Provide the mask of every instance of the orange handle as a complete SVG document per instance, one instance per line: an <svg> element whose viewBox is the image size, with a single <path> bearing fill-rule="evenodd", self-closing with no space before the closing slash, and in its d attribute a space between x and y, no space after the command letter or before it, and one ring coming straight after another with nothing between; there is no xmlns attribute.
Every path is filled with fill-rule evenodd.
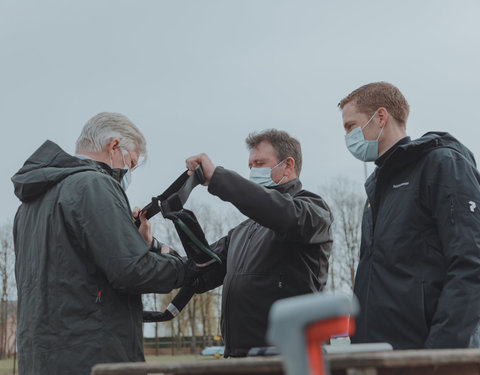
<svg viewBox="0 0 480 375"><path fill-rule="evenodd" d="M333 335L341 334L346 332L350 336L354 333L355 329L354 320L347 316L342 316L310 324L306 329L307 352L310 370L312 375L325 375L325 369L323 361L322 343L328 339Z"/></svg>

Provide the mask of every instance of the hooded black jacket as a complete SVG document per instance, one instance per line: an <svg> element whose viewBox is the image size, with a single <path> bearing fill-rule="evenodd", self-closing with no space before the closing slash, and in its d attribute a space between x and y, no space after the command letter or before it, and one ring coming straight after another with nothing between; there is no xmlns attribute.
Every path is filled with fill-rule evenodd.
<svg viewBox="0 0 480 375"><path fill-rule="evenodd" d="M17 336L19 374L83 374L87 375L94 364L104 362L144 361L142 337L142 306L140 293L166 293L182 284L184 272L183 260L171 255L161 255L151 252L132 221L131 212L127 198L120 185L111 175L112 171L107 165L90 160L82 160L66 153L52 142L46 141L26 162L19 172L12 177L17 197L22 201L14 221L15 266L18 296L18 321Z"/></svg>
<svg viewBox="0 0 480 375"><path fill-rule="evenodd" d="M410 143L399 145L371 175L365 185L368 198L363 217L360 259L356 276L354 291L360 301L361 311L356 320L356 332L352 342L389 342L396 349L478 347L480 312L480 177L472 153L448 133L435 133L431 132Z"/></svg>
<svg viewBox="0 0 480 375"><path fill-rule="evenodd" d="M331 224L333 220L332 214L323 199L317 195L301 189L301 181L295 179L280 185L268 188L260 186L243 178L236 173L217 166L208 187L209 192L231 203L249 218L230 231L227 235L211 246L226 262L205 284L204 291L223 284L221 325L225 346L224 356L244 356L251 347L261 347L267 345L265 337L270 307L277 300L297 295L315 292L322 290L327 280L328 262L332 244Z"/></svg>

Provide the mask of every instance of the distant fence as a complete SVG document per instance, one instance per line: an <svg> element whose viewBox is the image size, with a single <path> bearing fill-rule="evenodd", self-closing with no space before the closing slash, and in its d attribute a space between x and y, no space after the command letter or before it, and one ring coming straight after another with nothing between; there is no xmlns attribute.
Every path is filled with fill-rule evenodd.
<svg viewBox="0 0 480 375"><path fill-rule="evenodd" d="M193 339L192 336L184 336L180 338L176 337L160 337L156 340L155 338L144 338L144 350L146 355L163 354L188 354L192 353L192 343ZM195 348L194 353L200 353L203 348L207 346L223 346L224 344L223 340L218 340L218 336L210 336L206 337L198 336L195 339Z"/></svg>

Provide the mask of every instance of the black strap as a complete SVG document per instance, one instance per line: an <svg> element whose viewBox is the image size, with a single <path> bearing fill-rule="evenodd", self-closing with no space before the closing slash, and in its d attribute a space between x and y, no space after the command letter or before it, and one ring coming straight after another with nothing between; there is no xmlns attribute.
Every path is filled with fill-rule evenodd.
<svg viewBox="0 0 480 375"><path fill-rule="evenodd" d="M200 165L195 168L195 169L193 174L189 176L187 170L163 193L159 197L161 204L161 210L164 217L171 212L180 211L183 207L192 191L197 185L205 183L205 178Z"/></svg>
<svg viewBox="0 0 480 375"><path fill-rule="evenodd" d="M145 211L147 220L159 212L161 212L164 217L173 221L178 234L188 256L200 267L208 265L212 259L221 264L222 262L218 256L211 250L203 232L193 212L183 209L183 207L192 191L196 186L205 182L205 178L200 165L195 168L194 173L188 176L188 170L183 173L159 196L153 197L151 203L144 207L140 212L139 216ZM141 225L139 217L134 223L139 227Z"/></svg>
<svg viewBox="0 0 480 375"><path fill-rule="evenodd" d="M221 259L210 249L202 229L199 224L193 212L183 209L183 207L192 191L196 186L205 182L205 178L201 166L197 166L193 174L189 176L187 170L183 173L159 196L153 197L151 202L141 210L140 215L145 211L147 220L161 211L163 216L173 221L178 234L189 259L199 266L199 272L205 272L214 260L221 264ZM180 290L172 302L178 312L182 310L190 300L195 293L195 287L191 285L185 285ZM174 318L174 316L168 309L164 312L148 311L144 312L144 322L151 322L166 321ZM138 228L141 222L138 218L135 222Z"/></svg>
<svg viewBox="0 0 480 375"><path fill-rule="evenodd" d="M146 218L149 219L160 212L165 217L171 212L180 211L183 207L192 191L197 185L205 183L205 178L200 165L195 169L193 174L189 176L187 170L183 173L160 195L156 197L152 197L152 201L141 210L139 216L145 212L146 212ZM136 226L139 227L141 223L139 217L135 222Z"/></svg>
<svg viewBox="0 0 480 375"><path fill-rule="evenodd" d="M179 314L191 299L195 293L194 286L183 286L178 293L170 303L171 305L175 306L175 307ZM167 321L172 319L177 315L173 315L168 309L163 312L155 311L143 311L143 322L156 322Z"/></svg>

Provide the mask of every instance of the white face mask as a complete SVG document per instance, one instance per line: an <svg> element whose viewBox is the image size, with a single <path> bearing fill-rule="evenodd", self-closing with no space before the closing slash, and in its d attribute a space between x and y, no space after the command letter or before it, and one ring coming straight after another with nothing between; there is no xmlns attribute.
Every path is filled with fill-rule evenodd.
<svg viewBox="0 0 480 375"><path fill-rule="evenodd" d="M376 111L363 127L358 127L354 129L349 133L345 136L346 146L353 156L362 161L368 162L375 161L378 157L378 141L383 131L384 127L383 126L376 140L366 140L362 131L371 121L374 117L378 111Z"/></svg>
<svg viewBox="0 0 480 375"><path fill-rule="evenodd" d="M283 176L281 180L277 183L272 180L271 175L271 171L278 166L284 162L282 161L272 168L268 167L258 168L251 168L250 173L249 180L257 184L265 187L279 185L283 180L287 176Z"/></svg>

